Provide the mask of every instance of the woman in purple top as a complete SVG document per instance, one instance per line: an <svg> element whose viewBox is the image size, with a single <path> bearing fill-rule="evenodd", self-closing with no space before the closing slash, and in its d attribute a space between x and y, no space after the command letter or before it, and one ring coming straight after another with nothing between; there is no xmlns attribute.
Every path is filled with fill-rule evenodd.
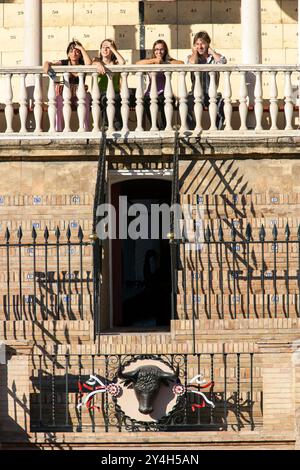
<svg viewBox="0 0 300 470"><path fill-rule="evenodd" d="M183 64L183 62L172 58L169 55L168 47L165 41L161 40L158 40L154 42L152 49L152 54L150 59L144 59L135 63L140 65L161 64ZM164 72L157 72L156 76L156 80L158 97L158 102L160 117L160 121L162 121L158 123L158 129L165 129L166 123L164 108L165 96L164 98L165 80L165 76ZM149 84L144 96L144 108L149 121L151 123L150 103L151 101L150 96L151 82L150 78ZM174 96L173 98L173 104L175 101Z"/></svg>

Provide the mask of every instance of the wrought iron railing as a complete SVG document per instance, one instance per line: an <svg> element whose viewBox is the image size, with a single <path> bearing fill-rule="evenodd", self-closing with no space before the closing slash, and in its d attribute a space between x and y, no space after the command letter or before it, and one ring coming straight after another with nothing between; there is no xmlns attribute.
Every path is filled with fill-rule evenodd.
<svg viewBox="0 0 300 470"><path fill-rule="evenodd" d="M6 229L4 242L0 242L0 270L2 275L1 284L1 306L0 313L3 320L33 320L86 319L87 315L93 317L93 289L92 266L92 241L84 241L84 235L80 225L75 239L72 235L69 225L64 235L57 226L55 233L50 233L47 226L43 233L43 241L38 240L37 232L34 226L29 237L27 232L25 240L21 226L17 232L17 237L12 240L10 230Z"/></svg>
<svg viewBox="0 0 300 470"><path fill-rule="evenodd" d="M45 355L33 356L31 382L30 414L32 431L58 431L81 432L88 430L94 432L204 430L254 429L262 423L262 379L260 373L260 355L252 353L189 354L150 355ZM138 413L139 402L132 388L118 377L121 372L147 365L152 364L165 371L174 372L179 368L178 378L165 385L161 384L156 398L153 402L153 411L149 414Z"/></svg>

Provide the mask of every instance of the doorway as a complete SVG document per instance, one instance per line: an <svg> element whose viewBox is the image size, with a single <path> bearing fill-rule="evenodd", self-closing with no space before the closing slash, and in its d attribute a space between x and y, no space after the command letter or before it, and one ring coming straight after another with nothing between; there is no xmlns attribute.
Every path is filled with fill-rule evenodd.
<svg viewBox="0 0 300 470"><path fill-rule="evenodd" d="M159 237L151 237L151 216L150 211L153 204L171 204L171 181L160 179L143 178L124 181L111 185L111 201L116 210L117 228L117 234L119 230L119 220L120 196L126 197L127 207L128 209L135 204L142 204L145 209L145 216L148 220L147 229L148 237L134 239L129 236L124 239L115 238L112 242L112 293L113 327L123 327L134 330L147 330L168 328L170 324L171 312L171 266L169 240L163 237L161 216L159 220ZM126 215L127 232L136 217Z"/></svg>

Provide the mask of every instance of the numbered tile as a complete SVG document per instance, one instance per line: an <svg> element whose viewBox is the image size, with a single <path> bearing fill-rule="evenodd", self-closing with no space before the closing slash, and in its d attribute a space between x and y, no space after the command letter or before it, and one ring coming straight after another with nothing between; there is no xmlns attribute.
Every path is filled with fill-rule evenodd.
<svg viewBox="0 0 300 470"><path fill-rule="evenodd" d="M279 24L266 24L262 25L262 47L265 48L276 49L280 49L282 48L283 40L283 25Z"/></svg>
<svg viewBox="0 0 300 470"><path fill-rule="evenodd" d="M283 25L283 47L284 49L297 48L298 38L298 25L294 24L285 24L287 25Z"/></svg>
<svg viewBox="0 0 300 470"><path fill-rule="evenodd" d="M123 2L113 3L109 2L108 7L108 25L135 25L139 23L139 7L138 2Z"/></svg>
<svg viewBox="0 0 300 470"><path fill-rule="evenodd" d="M24 33L23 28L1 28L0 31L0 51L5 52L10 52L23 51L24 39L23 41L24 36Z"/></svg>
<svg viewBox="0 0 300 470"><path fill-rule="evenodd" d="M66 49L69 42L69 35L68 28L66 27L57 27L55 28L43 28L43 49L46 51L51 51L56 50L58 45L60 45ZM56 59L58 60L65 57L60 57Z"/></svg>
<svg viewBox="0 0 300 470"><path fill-rule="evenodd" d="M24 23L24 5L22 4L5 3L4 5L3 14L3 24L4 28L17 27L23 27Z"/></svg>
<svg viewBox="0 0 300 470"><path fill-rule="evenodd" d="M153 25L147 25L145 28L145 43L146 49L152 50L153 43L157 40L161 39L165 41L169 48L176 47L177 37L177 26Z"/></svg>
<svg viewBox="0 0 300 470"><path fill-rule="evenodd" d="M178 2L178 24L185 24L192 25L196 18L197 23L211 23L211 15L210 0L202 0L201 2L197 1L190 1Z"/></svg>
<svg viewBox="0 0 300 470"><path fill-rule="evenodd" d="M105 37L113 39L116 43L118 48L123 49L139 49L140 40L139 35L139 28L136 26L132 26L107 26L106 28Z"/></svg>
<svg viewBox="0 0 300 470"><path fill-rule="evenodd" d="M1 53L2 57L2 66L6 67L7 66L21 66L23 63L23 52L21 51L17 52L3 52Z"/></svg>
<svg viewBox="0 0 300 470"><path fill-rule="evenodd" d="M224 48L231 49L229 48L235 49L239 49L241 46L241 24L227 24L225 25L213 25L213 32L212 43L215 48L220 52L222 52Z"/></svg>
<svg viewBox="0 0 300 470"><path fill-rule="evenodd" d="M231 23L241 23L240 8L240 4L241 4L240 0L215 0L211 2L212 12L212 22L216 24L218 23L222 24Z"/></svg>
<svg viewBox="0 0 300 470"><path fill-rule="evenodd" d="M145 2L145 24L177 24L177 7L176 2L166 1L163 2L159 1L153 1L149 2Z"/></svg>
<svg viewBox="0 0 300 470"><path fill-rule="evenodd" d="M64 3L58 2L56 3L43 3L42 9L43 25L45 27L54 27L71 25L73 21L73 7L72 3Z"/></svg>
<svg viewBox="0 0 300 470"><path fill-rule="evenodd" d="M280 24L282 21L282 11L280 3L282 3L272 0L263 0L261 4L261 19L262 23L269 24L276 24L276 23Z"/></svg>
<svg viewBox="0 0 300 470"><path fill-rule="evenodd" d="M76 26L69 28L69 40L71 41L73 37L79 40L87 50L91 51L96 51L98 56L100 43L105 37L105 27L103 26L95 27L91 27L87 28L82 26Z"/></svg>
<svg viewBox="0 0 300 470"><path fill-rule="evenodd" d="M107 13L108 15L107 6L107 2L75 2L74 5L74 26L92 26L107 25Z"/></svg>

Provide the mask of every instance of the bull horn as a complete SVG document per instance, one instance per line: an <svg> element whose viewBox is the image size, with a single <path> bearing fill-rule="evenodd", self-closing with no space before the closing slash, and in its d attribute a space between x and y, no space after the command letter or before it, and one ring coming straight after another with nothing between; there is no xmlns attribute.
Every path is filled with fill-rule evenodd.
<svg viewBox="0 0 300 470"><path fill-rule="evenodd" d="M179 375L179 364L177 364L177 367L175 373L162 372L161 377L161 379L165 379L172 380L178 379Z"/></svg>
<svg viewBox="0 0 300 470"><path fill-rule="evenodd" d="M124 380L127 380L135 382L137 377L138 369L124 373L120 367L118 371L118 377Z"/></svg>

